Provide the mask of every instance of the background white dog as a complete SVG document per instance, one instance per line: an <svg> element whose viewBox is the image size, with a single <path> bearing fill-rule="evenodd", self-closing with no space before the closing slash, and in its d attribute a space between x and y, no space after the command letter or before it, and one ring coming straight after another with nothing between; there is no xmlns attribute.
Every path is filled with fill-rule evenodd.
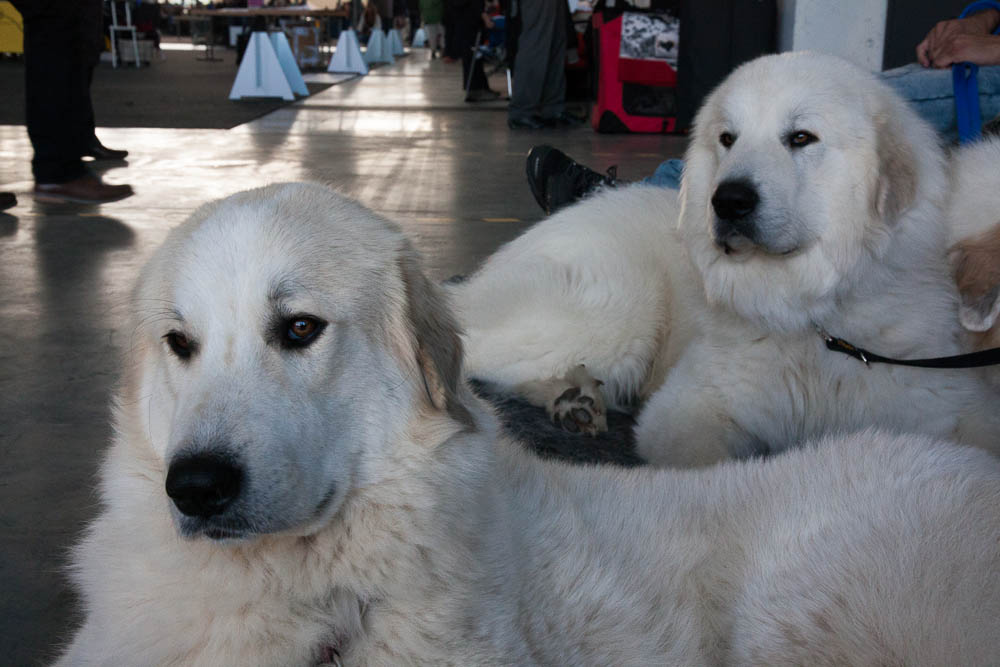
<svg viewBox="0 0 1000 667"><path fill-rule="evenodd" d="M1000 138L988 137L980 141L960 148L954 155L948 212L955 276L962 297L961 322L969 330L978 334L975 338L978 347L1000 346L997 323L1000 312L1000 171Z"/></svg>
<svg viewBox="0 0 1000 667"><path fill-rule="evenodd" d="M394 225L317 185L281 185L243 193L202 209L169 236L139 278L132 306L134 347L116 409L116 435L101 472L102 512L75 553L75 571L87 617L60 665L307 665L333 661L349 665L876 665L989 665L1000 655L1000 461L972 449L869 432L762 461L734 462L702 471L599 468L545 462L500 437L492 412L461 383L461 345L453 321L407 240Z"/></svg>
<svg viewBox="0 0 1000 667"><path fill-rule="evenodd" d="M898 431L926 433L996 449L1000 434L993 407L997 399L972 372L872 366L826 349L817 327L885 356L911 358L956 355L968 345L957 319L958 300L946 256L948 230L943 222L947 180L943 152L932 129L876 77L832 56L806 53L762 57L739 68L710 96L699 113L686 159L679 213L672 193L639 186L604 194L560 212L499 251L470 280L453 288L466 336L468 374L523 394L575 428L594 431L601 426L589 406L601 393L579 377L582 363L614 405L645 398L636 431L639 454L655 465L693 465L783 449L824 433L843 432L873 424Z"/></svg>

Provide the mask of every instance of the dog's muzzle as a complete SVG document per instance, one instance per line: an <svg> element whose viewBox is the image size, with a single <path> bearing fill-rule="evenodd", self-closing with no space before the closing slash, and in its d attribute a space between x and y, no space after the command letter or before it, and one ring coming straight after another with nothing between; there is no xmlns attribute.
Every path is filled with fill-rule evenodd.
<svg viewBox="0 0 1000 667"><path fill-rule="evenodd" d="M723 181L717 188L711 199L712 206L716 215L713 231L716 242L727 252L737 251L749 244L758 243L758 231L753 214L760 200L758 193L752 185L744 181Z"/></svg>

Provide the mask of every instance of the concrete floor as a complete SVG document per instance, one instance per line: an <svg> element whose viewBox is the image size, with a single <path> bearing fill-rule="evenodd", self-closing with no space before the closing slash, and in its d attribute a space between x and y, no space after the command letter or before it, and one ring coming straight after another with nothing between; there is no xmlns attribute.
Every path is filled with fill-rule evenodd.
<svg viewBox="0 0 1000 667"><path fill-rule="evenodd" d="M0 190L16 190L21 203L0 217L0 557L0 662L13 665L43 663L79 622L63 571L68 548L97 509L94 481L97 463L109 437L108 404L128 332L122 330L125 299L138 268L167 232L200 204L242 189L279 181L308 180L328 183L402 224L425 254L429 270L436 279L470 271L485 256L542 217L524 180L524 156L532 145L550 142L595 168L618 164L620 178L637 179L651 172L662 159L681 155L685 141L679 137L595 134L587 127L536 132L509 132L503 103L477 107L461 103L460 67L429 60L426 51L417 51L397 63L230 130L98 129L105 144L130 150L128 166L106 172L107 181L132 183L138 194L124 201L100 207L41 205L31 199L30 144L23 126L0 126Z"/></svg>

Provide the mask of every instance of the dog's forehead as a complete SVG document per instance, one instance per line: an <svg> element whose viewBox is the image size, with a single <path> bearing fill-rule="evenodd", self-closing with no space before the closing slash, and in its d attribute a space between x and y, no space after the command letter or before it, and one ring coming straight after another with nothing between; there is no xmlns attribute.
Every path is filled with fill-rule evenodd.
<svg viewBox="0 0 1000 667"><path fill-rule="evenodd" d="M826 128L834 124L825 121L833 114L842 120L845 115L864 119L861 101L869 75L836 57L810 53L793 53L759 58L737 69L719 88L714 109L717 116L712 121L729 125L739 131L757 131L770 134L791 129L813 129L821 124Z"/></svg>
<svg viewBox="0 0 1000 667"><path fill-rule="evenodd" d="M402 236L394 226L352 202L318 186L291 185L241 193L218 203L204 215L192 218L165 251L169 257L161 266L159 279L171 284L173 290L192 301L188 305L216 306L224 302L260 303L281 300L353 302L372 297L374 287L393 279Z"/></svg>

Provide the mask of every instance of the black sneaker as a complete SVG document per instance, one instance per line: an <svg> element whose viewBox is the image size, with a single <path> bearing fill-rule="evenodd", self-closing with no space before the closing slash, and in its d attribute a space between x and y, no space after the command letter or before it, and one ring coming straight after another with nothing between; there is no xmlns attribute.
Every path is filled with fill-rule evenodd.
<svg viewBox="0 0 1000 667"><path fill-rule="evenodd" d="M548 145L540 145L531 149L526 159L526 176L533 195L541 208L548 214L552 213L590 194L603 187L614 187L617 183L616 166L609 167L606 176L576 162L564 153Z"/></svg>

